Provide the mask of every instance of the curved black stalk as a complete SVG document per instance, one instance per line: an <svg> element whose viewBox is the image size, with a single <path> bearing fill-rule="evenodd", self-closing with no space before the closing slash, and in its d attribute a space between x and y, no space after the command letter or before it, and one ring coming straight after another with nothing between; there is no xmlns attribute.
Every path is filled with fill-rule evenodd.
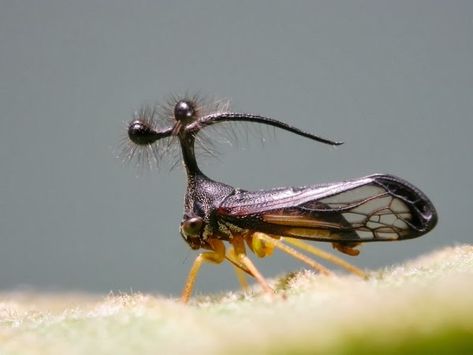
<svg viewBox="0 0 473 355"><path fill-rule="evenodd" d="M199 168L196 160L195 153L194 142L195 144L195 136L192 134L188 134L184 132L179 135L179 140L182 152L184 164L188 177L199 175L204 175Z"/></svg>

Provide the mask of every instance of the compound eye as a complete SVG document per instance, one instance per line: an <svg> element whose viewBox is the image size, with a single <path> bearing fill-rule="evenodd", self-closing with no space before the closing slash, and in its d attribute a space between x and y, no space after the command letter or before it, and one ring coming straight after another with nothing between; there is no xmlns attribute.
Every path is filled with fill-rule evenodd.
<svg viewBox="0 0 473 355"><path fill-rule="evenodd" d="M203 221L202 218L198 217L193 217L183 222L182 227L182 232L187 236L195 236L200 234L203 225Z"/></svg>
<svg viewBox="0 0 473 355"><path fill-rule="evenodd" d="M196 112L194 104L192 102L184 100L182 100L176 103L174 110L174 116L177 121L181 121L191 119L195 116Z"/></svg>
<svg viewBox="0 0 473 355"><path fill-rule="evenodd" d="M135 120L129 124L128 129L128 135L131 141L138 145L148 145L153 143L157 140L157 136L155 131L148 125L144 122L140 120Z"/></svg>

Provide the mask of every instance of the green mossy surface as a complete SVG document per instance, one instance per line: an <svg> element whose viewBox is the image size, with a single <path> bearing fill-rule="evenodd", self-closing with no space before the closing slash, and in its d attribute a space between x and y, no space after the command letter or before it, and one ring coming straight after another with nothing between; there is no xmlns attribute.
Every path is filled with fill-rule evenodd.
<svg viewBox="0 0 473 355"><path fill-rule="evenodd" d="M181 354L249 354L355 354L378 353L388 354L457 353L473 353L473 246L465 245L444 249L398 266L371 272L367 281L348 275L322 277L308 271L287 275L272 283L279 292L274 298L259 294L257 287L255 294L230 293L219 296L201 296L184 305L175 300L154 295L132 294L110 295L105 297L66 294L5 293L0 295L0 354Z"/></svg>

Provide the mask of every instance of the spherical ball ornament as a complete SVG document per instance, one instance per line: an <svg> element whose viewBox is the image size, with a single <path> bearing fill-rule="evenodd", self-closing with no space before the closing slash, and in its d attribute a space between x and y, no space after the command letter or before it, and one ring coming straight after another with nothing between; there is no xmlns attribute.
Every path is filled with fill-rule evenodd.
<svg viewBox="0 0 473 355"><path fill-rule="evenodd" d="M143 121L139 120L135 120L129 124L128 129L128 135L131 141L138 145L148 145L154 143L156 140L156 132L148 125Z"/></svg>
<svg viewBox="0 0 473 355"><path fill-rule="evenodd" d="M190 119L194 118L196 114L196 110L194 104L191 102L186 100L182 100L178 102L177 102L174 108L174 116L177 121L189 120Z"/></svg>

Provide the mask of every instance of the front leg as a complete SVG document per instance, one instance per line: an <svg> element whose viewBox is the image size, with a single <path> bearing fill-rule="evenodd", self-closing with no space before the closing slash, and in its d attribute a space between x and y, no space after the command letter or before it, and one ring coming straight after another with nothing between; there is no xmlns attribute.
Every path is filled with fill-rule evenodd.
<svg viewBox="0 0 473 355"><path fill-rule="evenodd" d="M182 294L181 298L182 302L187 303L192 293L196 278L199 271L201 267L203 262L207 262L211 263L218 264L222 263L225 259L225 247L223 242L219 240L215 239L210 239L209 243L213 250L200 253L196 258L189 272Z"/></svg>

